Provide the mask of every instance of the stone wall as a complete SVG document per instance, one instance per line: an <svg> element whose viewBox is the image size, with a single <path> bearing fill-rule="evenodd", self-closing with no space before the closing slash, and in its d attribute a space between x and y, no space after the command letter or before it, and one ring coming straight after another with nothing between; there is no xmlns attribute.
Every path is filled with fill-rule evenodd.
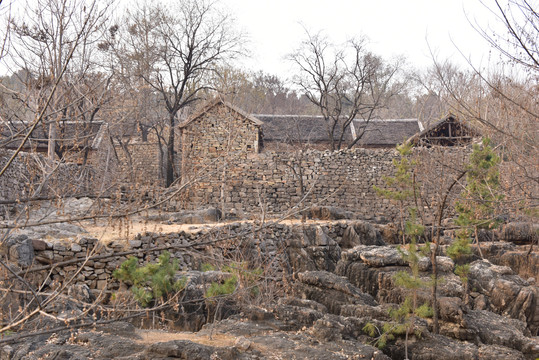
<svg viewBox="0 0 539 360"><path fill-rule="evenodd" d="M32 170L34 161L32 157L26 153L21 153L12 163L6 171L0 178L0 197L4 200L13 200L30 196L32 192L35 181L39 174ZM3 169L14 152L10 150L0 150L0 169Z"/></svg>
<svg viewBox="0 0 539 360"><path fill-rule="evenodd" d="M74 163L65 163L55 164L52 175L44 177L44 173L47 169L47 159L40 154L20 152L5 172L0 178L0 197L3 200L14 200L28 198L34 196L40 196L73 194L83 194L87 193L92 185L93 173L93 169L90 165L85 167ZM0 169L4 167L14 152L11 150L0 150Z"/></svg>
<svg viewBox="0 0 539 360"><path fill-rule="evenodd" d="M139 234L132 240L119 240L104 244L95 238L80 236L76 238L50 241L44 240L31 240L24 235L14 237L12 241L0 246L0 255L4 254L2 247L6 248L7 260L20 266L37 266L51 264L55 265L50 274L50 281L61 283L76 273L82 265L81 271L75 276L75 283L88 285L91 290L118 289L118 282L113 278L112 274L128 256L136 256L141 264L155 261L165 248L179 261L180 271L199 270L202 264L208 262L209 258L217 259L226 257L233 260L235 251L241 261L248 261L256 267L272 268L280 273L284 266L276 260L292 238L298 238L297 233L303 229L300 225L275 224L260 230L258 224L236 222L231 224L219 226L212 230L205 229L195 233L183 232L162 234L158 233L149 233ZM348 225L345 221L331 223L321 226L324 232L338 242ZM231 240L220 241L212 246L211 239L226 238ZM90 253L89 261L84 261ZM73 262L68 265L63 262ZM32 249L27 251L29 245ZM28 256L32 251L34 255Z"/></svg>
<svg viewBox="0 0 539 360"><path fill-rule="evenodd" d="M160 153L158 142L136 142L121 146L115 143L114 150L117 157L115 160L116 164L115 171L119 176L118 181L129 187L136 185L164 186L163 176L161 175L162 167L161 165L163 160ZM167 155L164 149L163 157Z"/></svg>
<svg viewBox="0 0 539 360"><path fill-rule="evenodd" d="M392 221L399 211L395 204L377 195L373 186L386 187L384 177L393 175L394 168L393 160L397 158L396 150L389 149L357 149L332 152L312 150L288 153L266 152L247 158L224 157L216 159L195 176L201 179L190 188L183 200L182 205L187 208L198 208L208 206L220 207L227 213L235 213L241 217L257 216L263 210L268 213L282 213L295 207L317 205L338 207L353 212L358 216L365 219L383 217ZM420 149L417 154L423 159L429 159L425 165L425 179L417 179L418 183L424 180L430 190L429 194L435 195L454 178L454 174L460 169L469 152L468 148L455 148L444 148L442 153L435 149ZM299 178L303 178L303 190Z"/></svg>

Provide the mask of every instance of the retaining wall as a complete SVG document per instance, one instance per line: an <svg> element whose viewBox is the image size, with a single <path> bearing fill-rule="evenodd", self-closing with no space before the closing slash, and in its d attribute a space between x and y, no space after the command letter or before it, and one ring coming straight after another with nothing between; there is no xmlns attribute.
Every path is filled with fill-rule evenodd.
<svg viewBox="0 0 539 360"><path fill-rule="evenodd" d="M208 206L220 207L225 213L235 213L242 217L248 217L262 212L273 213L282 213L295 207L318 205L338 207L355 213L358 217L369 220L378 217L383 217L392 221L400 211L397 205L377 195L374 186L386 187L385 177L393 175L395 168L393 161L399 157L394 149L357 149L332 152L311 150L304 152L283 153L267 152L246 158L237 158L233 154L206 163L193 171L201 179L188 189L181 204L184 208L193 209ZM462 167L469 153L469 148L444 148L442 152L435 149L418 149L415 154L426 161L424 173L418 172L418 183L423 182L430 190L431 195L435 196Z"/></svg>

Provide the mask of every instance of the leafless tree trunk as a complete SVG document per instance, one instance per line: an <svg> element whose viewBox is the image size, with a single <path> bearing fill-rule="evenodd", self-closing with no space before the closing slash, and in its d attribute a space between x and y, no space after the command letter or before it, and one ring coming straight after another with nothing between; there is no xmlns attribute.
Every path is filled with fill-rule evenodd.
<svg viewBox="0 0 539 360"><path fill-rule="evenodd" d="M307 32L307 39L302 42L298 50L289 57L299 70L301 75L296 77L295 82L301 89L312 103L316 106L326 122L326 130L329 142L332 150L340 149L344 146L351 147L355 145L364 134L370 120L377 116L377 110L384 107L389 98L401 91L404 83L399 82L397 74L400 68L399 63L387 64L379 57L365 50L365 40L352 40L341 46L336 46L332 44L320 33L312 35ZM362 120L362 124L354 135L348 133L355 118Z"/></svg>
<svg viewBox="0 0 539 360"><path fill-rule="evenodd" d="M138 75L161 97L168 115L169 130L167 145L166 186L170 186L174 180L175 146L175 131L177 123L177 116L180 110L187 107L200 99L203 91L210 88L208 76L216 68L219 63L238 54L242 43L242 36L233 32L230 17L215 11L215 3L190 0L179 3L176 7L168 8L163 5L157 4L149 10L133 12L128 20L130 44L137 48L138 44L151 43L157 54L149 73L142 72ZM141 31L140 24L153 24L148 31Z"/></svg>

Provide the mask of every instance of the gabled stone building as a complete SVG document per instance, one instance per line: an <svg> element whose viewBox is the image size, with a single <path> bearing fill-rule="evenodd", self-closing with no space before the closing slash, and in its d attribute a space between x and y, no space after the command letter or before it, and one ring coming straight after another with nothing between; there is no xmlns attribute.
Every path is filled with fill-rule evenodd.
<svg viewBox="0 0 539 360"><path fill-rule="evenodd" d="M189 177L206 164L219 158L228 157L241 158L260 152L262 145L262 122L226 101L219 99L215 99L179 126L181 142L181 178Z"/></svg>

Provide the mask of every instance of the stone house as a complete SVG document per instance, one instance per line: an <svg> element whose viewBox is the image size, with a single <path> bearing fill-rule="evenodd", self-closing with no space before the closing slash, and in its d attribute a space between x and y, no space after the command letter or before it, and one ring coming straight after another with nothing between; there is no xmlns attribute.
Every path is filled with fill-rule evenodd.
<svg viewBox="0 0 539 360"><path fill-rule="evenodd" d="M262 122L226 101L217 99L209 103L179 126L181 147L181 177L185 179L196 173L207 163L228 157L240 158L259 153L262 147Z"/></svg>

